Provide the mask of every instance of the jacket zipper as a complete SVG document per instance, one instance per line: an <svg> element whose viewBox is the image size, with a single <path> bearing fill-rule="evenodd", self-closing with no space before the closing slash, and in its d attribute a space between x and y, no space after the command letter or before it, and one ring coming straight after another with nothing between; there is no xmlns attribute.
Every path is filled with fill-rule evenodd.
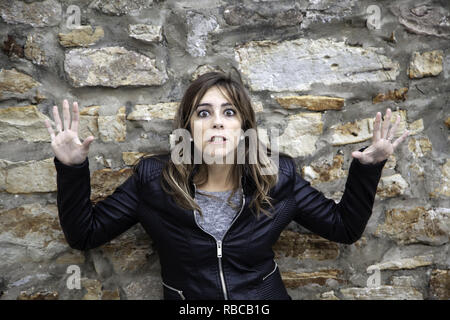
<svg viewBox="0 0 450 320"><path fill-rule="evenodd" d="M226 286L223 270L222 261L222 252L223 240L225 237L228 231L236 220L237 220L241 213L245 205L245 196L243 188L241 186L243 202L241 208L239 212L233 220L221 240L216 240L216 239L213 235L206 231L197 223L196 214L197 210L194 210L194 218L195 222L200 229L209 235L215 240L217 249L217 255L218 261L219 271L224 299L224 300L228 300L228 296ZM194 187L194 199L195 197L196 191L196 187L195 183L193 183Z"/></svg>
<svg viewBox="0 0 450 320"><path fill-rule="evenodd" d="M181 300L185 300L185 298L183 294L183 291L181 290L179 290L170 286L166 284L162 281L161 281L164 286L172 290L177 292L180 296L183 299Z"/></svg>
<svg viewBox="0 0 450 320"><path fill-rule="evenodd" d="M262 281L263 279L263 281L268 277L275 272L278 266L276 261L274 259L275 265L275 267L270 273L263 277Z"/></svg>

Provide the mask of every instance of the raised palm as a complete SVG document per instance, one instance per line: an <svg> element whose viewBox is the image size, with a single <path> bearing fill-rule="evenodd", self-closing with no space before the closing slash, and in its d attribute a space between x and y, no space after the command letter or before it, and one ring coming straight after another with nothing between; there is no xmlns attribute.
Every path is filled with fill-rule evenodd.
<svg viewBox="0 0 450 320"><path fill-rule="evenodd" d="M374 131L372 139L372 144L362 152L358 151L352 152L352 157L357 159L364 164L375 164L387 159L406 138L411 133L406 129L402 134L402 135L392 142L398 126L400 122L400 117L398 114L396 121L392 127L390 127L391 121L391 110L389 107L386 111L386 116L382 124L381 121L381 113L377 112L374 122Z"/></svg>
<svg viewBox="0 0 450 320"><path fill-rule="evenodd" d="M45 119L45 124L51 137L51 146L58 160L67 165L76 165L84 162L88 154L90 144L94 139L93 135L86 138L82 144L78 136L79 112L77 102L73 102L72 123L70 123L71 117L70 119L69 104L66 98L63 102L63 107L64 127L62 127L62 123L59 115L57 106L53 106L53 115L58 133L56 136L49 121Z"/></svg>

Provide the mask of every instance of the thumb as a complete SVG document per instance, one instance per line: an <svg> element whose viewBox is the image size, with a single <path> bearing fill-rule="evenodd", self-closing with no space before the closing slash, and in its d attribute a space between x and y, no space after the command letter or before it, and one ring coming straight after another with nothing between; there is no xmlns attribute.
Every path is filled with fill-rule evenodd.
<svg viewBox="0 0 450 320"><path fill-rule="evenodd" d="M353 153L351 154L353 158L359 159L363 158L363 153L359 151L353 151L355 152L351 152Z"/></svg>
<svg viewBox="0 0 450 320"><path fill-rule="evenodd" d="M90 145L95 139L93 136L90 136L84 140L82 146L83 144L83 148L87 149L86 150L88 149Z"/></svg>

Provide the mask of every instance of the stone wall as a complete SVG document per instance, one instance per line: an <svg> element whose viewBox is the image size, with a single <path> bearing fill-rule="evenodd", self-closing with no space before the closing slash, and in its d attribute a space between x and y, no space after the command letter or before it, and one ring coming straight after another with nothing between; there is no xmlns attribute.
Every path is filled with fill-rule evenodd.
<svg viewBox="0 0 450 320"><path fill-rule="evenodd" d="M66 243L58 222L56 202L56 176L49 136L43 119L53 119L51 109L56 103L61 110L62 100L78 101L81 109L80 138L96 137L89 154L93 203L101 201L130 175L132 162L142 154L167 150L175 111L185 89L196 76L210 70L228 71L235 65L241 72L254 104L262 140L270 127L280 129L280 149L296 157L300 172L312 185L337 202L342 195L353 151L370 144L376 112L385 113L388 107L402 117L397 136L407 129L412 133L386 163L378 189L372 216L361 239L352 245L332 243L293 223L282 234L274 249L283 280L293 299L449 299L450 169L449 129L450 125L450 5L449 1L263 0L244 1L210 0L183 1L165 0L65 0L23 1L0 0L0 258L0 299L162 299L159 261L150 239L139 225L99 248L85 252L71 249ZM70 289L66 281L73 279L72 267L80 267L81 288Z"/></svg>

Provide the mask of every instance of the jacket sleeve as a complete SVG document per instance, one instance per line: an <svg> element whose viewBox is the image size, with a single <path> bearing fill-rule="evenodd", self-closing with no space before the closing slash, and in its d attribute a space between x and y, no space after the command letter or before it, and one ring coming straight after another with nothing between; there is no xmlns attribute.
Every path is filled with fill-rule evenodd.
<svg viewBox="0 0 450 320"><path fill-rule="evenodd" d="M360 239L371 215L378 183L381 176L382 170L387 160L374 164L362 164L359 160L354 158L351 163L343 195L338 205L334 200L326 198L323 193L310 186L309 182L304 180L296 168L295 162L292 161L295 178L294 183L293 192L295 211L293 220L311 231L328 240L340 243L351 244ZM360 149L359 151L363 151L367 146Z"/></svg>
<svg viewBox="0 0 450 320"><path fill-rule="evenodd" d="M106 243L124 232L138 222L136 211L140 202L139 189L140 184L138 175L134 174L130 177L109 196L93 205L90 199L91 192L89 164L88 158L81 164L73 166L67 166L54 157L54 162L57 173L57 204L60 223L65 237L70 247L80 250L86 250L94 248Z"/></svg>

